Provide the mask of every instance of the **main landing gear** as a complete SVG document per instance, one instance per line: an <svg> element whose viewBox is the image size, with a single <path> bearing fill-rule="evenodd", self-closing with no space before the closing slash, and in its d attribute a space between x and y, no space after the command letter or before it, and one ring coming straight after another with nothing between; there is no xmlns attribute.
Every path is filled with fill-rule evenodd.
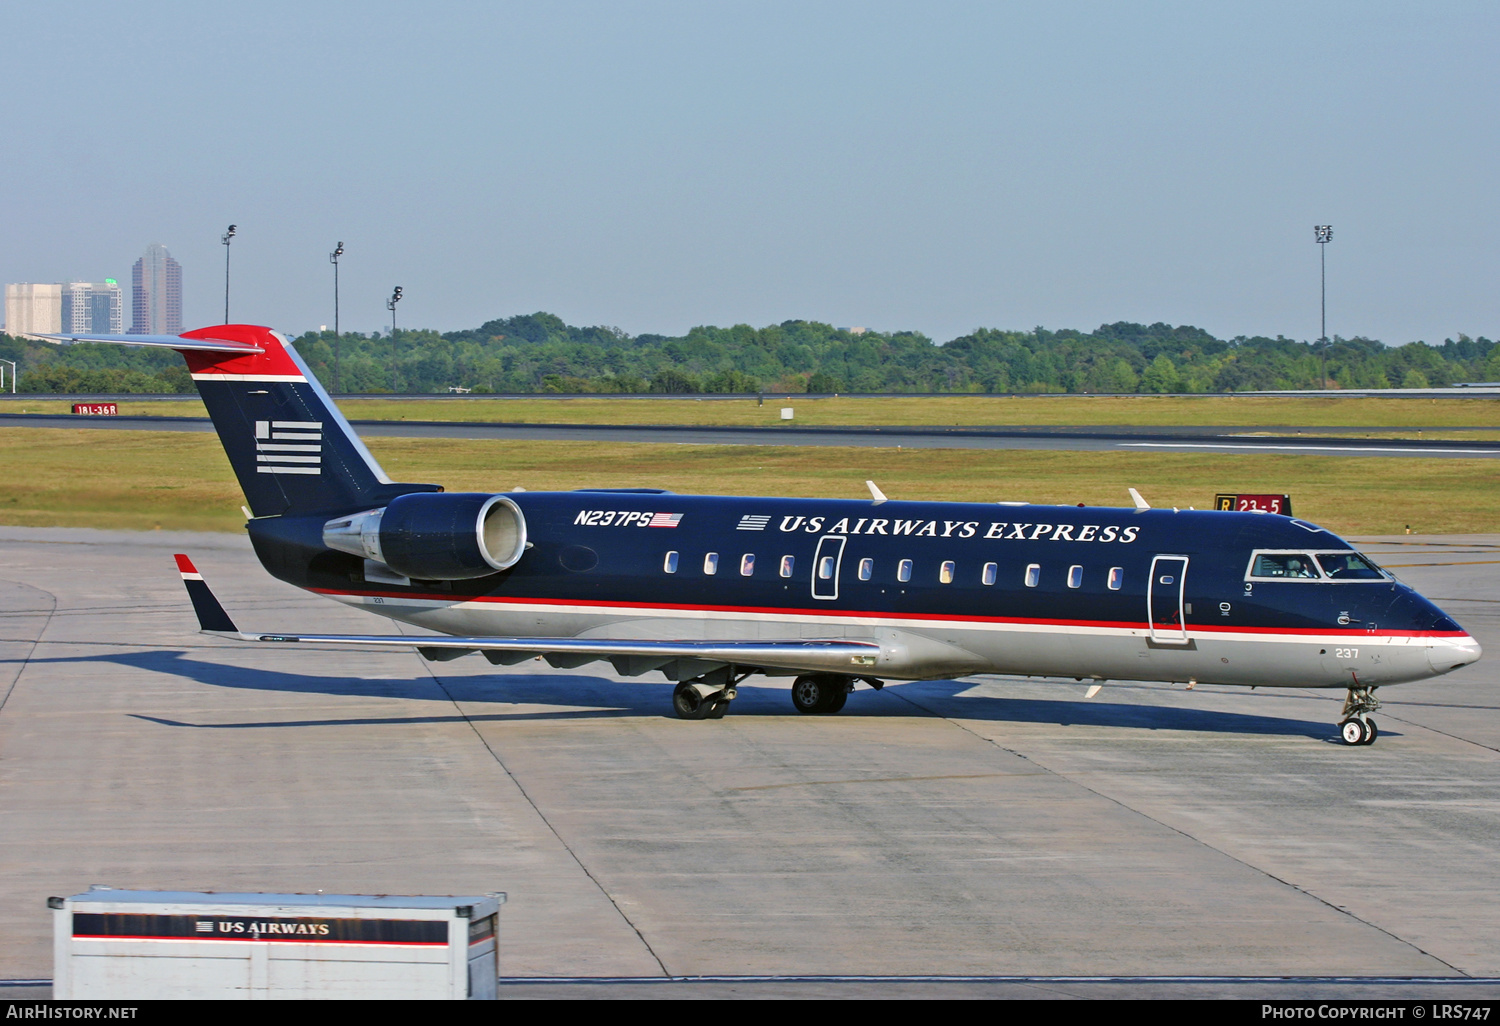
<svg viewBox="0 0 1500 1026"><path fill-rule="evenodd" d="M719 719L725 715L731 701L737 696L737 685L750 675L733 667L723 667L707 674L681 682L674 688L673 699L674 710L680 718L690 720Z"/></svg>
<svg viewBox="0 0 1500 1026"><path fill-rule="evenodd" d="M843 708L854 683L852 678L829 674L814 674L797 677L791 689L792 702L797 711L804 714L835 714Z"/></svg>
<svg viewBox="0 0 1500 1026"><path fill-rule="evenodd" d="M700 679L680 682L673 691L673 709L680 718L688 720L719 719L725 715L736 693L733 687L716 687Z"/></svg>
<svg viewBox="0 0 1500 1026"><path fill-rule="evenodd" d="M729 704L736 696L736 686L750 674L722 670L679 683L673 692L673 707L678 717L689 720L720 719L728 710ZM857 678L832 674L808 674L796 678L791 690L793 704L799 713L817 715L835 714L842 709L857 679L863 680L876 690L884 687L884 681L866 677Z"/></svg>
<svg viewBox="0 0 1500 1026"><path fill-rule="evenodd" d="M1375 721L1368 715L1380 707L1380 703L1374 696L1374 687L1357 686L1349 689L1343 711L1344 719L1339 723L1340 734L1345 743L1351 745L1368 745L1373 743L1379 735Z"/></svg>

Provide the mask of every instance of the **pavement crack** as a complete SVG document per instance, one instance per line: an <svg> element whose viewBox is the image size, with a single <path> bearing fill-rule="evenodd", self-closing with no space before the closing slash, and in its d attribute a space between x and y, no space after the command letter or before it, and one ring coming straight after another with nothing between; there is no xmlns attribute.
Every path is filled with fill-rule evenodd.
<svg viewBox="0 0 1500 1026"><path fill-rule="evenodd" d="M51 607L44 610L26 610L26 614L35 615L45 614L45 619L33 638L29 639L30 646L24 656L20 659L10 682L6 685L4 694L0 696L0 712L1 714L20 677L29 665L53 617L57 611L57 600L55 595L33 586L8 580L4 583L30 590L46 597Z"/></svg>
<svg viewBox="0 0 1500 1026"><path fill-rule="evenodd" d="M430 664L423 658L423 665L430 677L499 767L506 775L522 797L578 867L637 937L645 949L660 968L663 978L671 976L664 963L639 928L571 846L535 801L515 774L505 763L499 753L479 729L477 724L465 711L440 677L432 671Z"/></svg>

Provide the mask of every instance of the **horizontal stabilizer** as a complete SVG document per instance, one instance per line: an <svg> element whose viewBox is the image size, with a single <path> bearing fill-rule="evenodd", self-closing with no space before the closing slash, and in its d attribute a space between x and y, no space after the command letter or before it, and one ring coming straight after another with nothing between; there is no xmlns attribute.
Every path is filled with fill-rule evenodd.
<svg viewBox="0 0 1500 1026"><path fill-rule="evenodd" d="M266 352L262 347L243 342L215 339L191 339L175 335L108 335L38 334L31 337L57 342L97 342L123 345L168 348L180 351L193 351L231 353L249 355Z"/></svg>

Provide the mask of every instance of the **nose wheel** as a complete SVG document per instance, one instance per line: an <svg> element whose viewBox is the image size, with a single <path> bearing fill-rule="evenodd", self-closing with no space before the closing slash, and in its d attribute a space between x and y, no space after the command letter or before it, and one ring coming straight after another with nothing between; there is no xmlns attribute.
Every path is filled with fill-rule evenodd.
<svg viewBox="0 0 1500 1026"><path fill-rule="evenodd" d="M1340 733L1345 743L1351 745L1371 745L1379 734L1375 721L1371 718L1367 717L1361 720L1354 718L1344 720L1340 725Z"/></svg>
<svg viewBox="0 0 1500 1026"><path fill-rule="evenodd" d="M1339 725L1340 734L1344 742L1349 745L1370 745L1378 738L1378 729L1375 722L1369 714L1380 707L1380 703L1374 696L1374 687L1351 687L1348 693L1343 712L1344 718Z"/></svg>

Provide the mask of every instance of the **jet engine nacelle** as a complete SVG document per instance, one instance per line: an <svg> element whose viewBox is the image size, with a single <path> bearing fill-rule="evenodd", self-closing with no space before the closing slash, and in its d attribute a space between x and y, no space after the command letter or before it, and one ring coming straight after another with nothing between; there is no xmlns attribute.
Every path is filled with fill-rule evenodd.
<svg viewBox="0 0 1500 1026"><path fill-rule="evenodd" d="M326 546L384 564L404 577L428 580L463 580L486 576L516 564L526 548L526 523L520 508L506 496L475 493L412 493L398 496L385 507L331 520L324 525L323 541Z"/></svg>

